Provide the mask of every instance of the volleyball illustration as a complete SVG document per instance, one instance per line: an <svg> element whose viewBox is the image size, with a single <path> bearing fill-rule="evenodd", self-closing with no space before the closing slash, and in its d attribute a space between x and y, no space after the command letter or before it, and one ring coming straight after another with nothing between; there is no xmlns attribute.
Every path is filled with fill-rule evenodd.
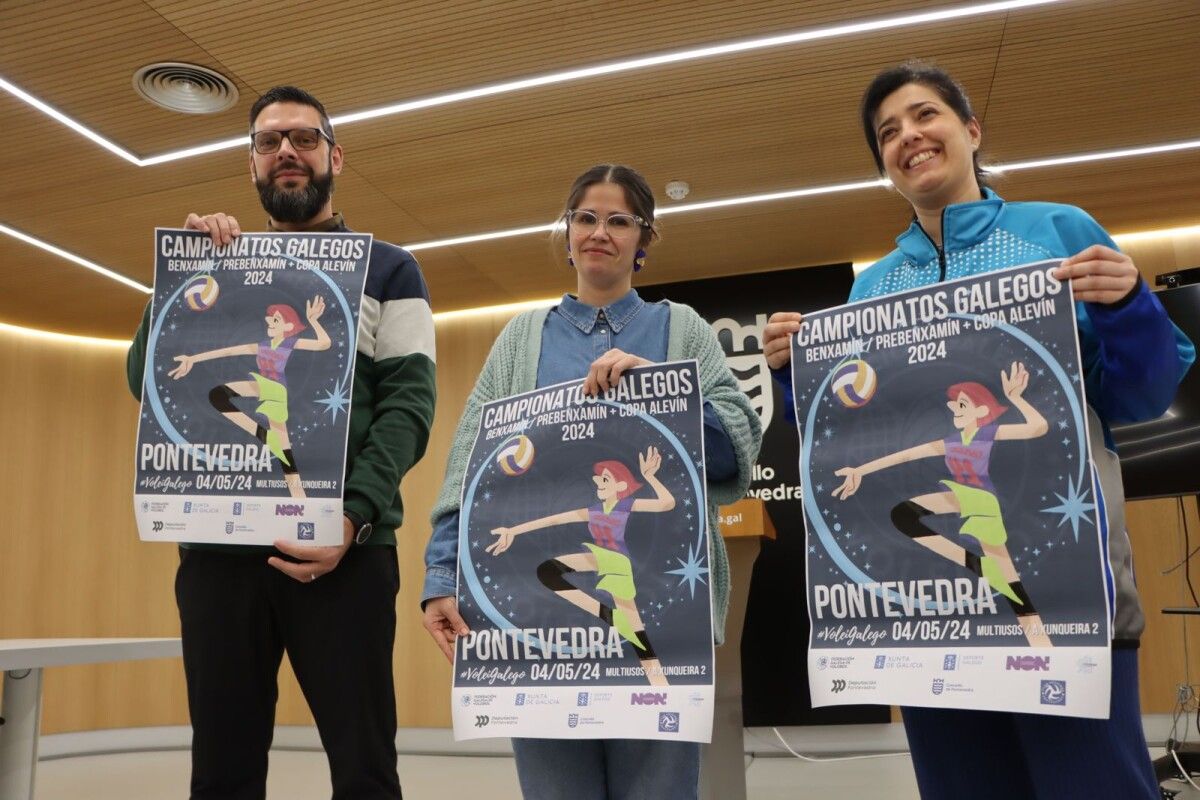
<svg viewBox="0 0 1200 800"><path fill-rule="evenodd" d="M863 359L853 359L840 364L834 371L831 383L831 390L835 397L847 408L860 408L870 401L877 388L877 378L875 370Z"/></svg>
<svg viewBox="0 0 1200 800"><path fill-rule="evenodd" d="M205 275L192 280L185 288L183 294L187 306L194 311L205 311L215 306L219 293L219 286L216 280L210 275Z"/></svg>
<svg viewBox="0 0 1200 800"><path fill-rule="evenodd" d="M498 466L507 476L518 476L524 474L533 463L535 451L532 441L526 435L516 435L507 440L501 447L496 458Z"/></svg>

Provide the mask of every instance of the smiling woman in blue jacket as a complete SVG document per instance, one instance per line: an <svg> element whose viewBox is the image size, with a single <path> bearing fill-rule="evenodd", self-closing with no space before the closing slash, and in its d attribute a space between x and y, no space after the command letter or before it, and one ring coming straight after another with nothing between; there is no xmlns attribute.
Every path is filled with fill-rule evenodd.
<svg viewBox="0 0 1200 800"><path fill-rule="evenodd" d="M917 708L901 709L921 795L926 800L961 797L1035 800L1068 797L1156 800L1159 796L1142 730L1138 698L1136 647L1145 623L1135 587L1118 460L1107 423L1151 419L1165 412L1195 355L1194 347L1172 323L1128 256L1120 253L1110 236L1085 212L1073 206L1036 202L1007 202L986 186L978 161L982 130L961 87L943 71L923 63L908 63L879 73L864 93L861 108L862 128L876 165L913 208L914 221L897 239L897 248L857 277L849 300L855 301L1045 259L1065 259L1056 274L1060 280L1070 279L1077 311L1093 459L1098 479L1098 505L1107 520L1109 584L1113 605L1112 697L1110 719L1096 720L1014 713ZM790 358L789 335L800 328L799 313L773 313L763 335L768 363L781 379ZM783 382L791 409L789 378Z"/></svg>

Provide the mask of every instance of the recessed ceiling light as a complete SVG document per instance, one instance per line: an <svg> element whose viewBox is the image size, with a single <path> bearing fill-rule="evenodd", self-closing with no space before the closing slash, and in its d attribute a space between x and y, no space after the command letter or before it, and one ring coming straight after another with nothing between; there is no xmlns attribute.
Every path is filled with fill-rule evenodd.
<svg viewBox="0 0 1200 800"><path fill-rule="evenodd" d="M237 89L231 80L216 71L194 64L179 62L160 62L142 66L133 74L133 85L138 94L152 104L173 111L191 114L209 114L221 112L235 105L239 96Z"/></svg>

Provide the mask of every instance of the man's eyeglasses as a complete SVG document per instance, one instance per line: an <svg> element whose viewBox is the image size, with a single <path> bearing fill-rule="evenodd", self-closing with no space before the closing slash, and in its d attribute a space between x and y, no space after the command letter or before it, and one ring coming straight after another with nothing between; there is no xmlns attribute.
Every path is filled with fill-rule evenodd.
<svg viewBox="0 0 1200 800"><path fill-rule="evenodd" d="M602 223L610 236L628 235L640 229L650 227L646 220L636 215L620 213L614 213L602 219L595 211L583 209L572 209L565 214L568 224L576 227L582 232L591 234Z"/></svg>
<svg viewBox="0 0 1200 800"><path fill-rule="evenodd" d="M317 148L323 138L332 146L334 142L332 138L322 130L318 128L295 128L286 130L263 130L252 133L251 138L253 147L256 152L263 155L274 154L280 149L285 135L295 150L300 151L311 151Z"/></svg>

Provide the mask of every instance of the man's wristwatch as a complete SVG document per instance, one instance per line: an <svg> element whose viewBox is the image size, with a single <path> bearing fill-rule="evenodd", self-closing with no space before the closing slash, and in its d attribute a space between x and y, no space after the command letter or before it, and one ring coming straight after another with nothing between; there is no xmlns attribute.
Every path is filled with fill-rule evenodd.
<svg viewBox="0 0 1200 800"><path fill-rule="evenodd" d="M372 523L364 519L355 512L348 510L344 510L344 516L351 524L354 533L353 542L360 545L365 543L371 536L373 529Z"/></svg>

